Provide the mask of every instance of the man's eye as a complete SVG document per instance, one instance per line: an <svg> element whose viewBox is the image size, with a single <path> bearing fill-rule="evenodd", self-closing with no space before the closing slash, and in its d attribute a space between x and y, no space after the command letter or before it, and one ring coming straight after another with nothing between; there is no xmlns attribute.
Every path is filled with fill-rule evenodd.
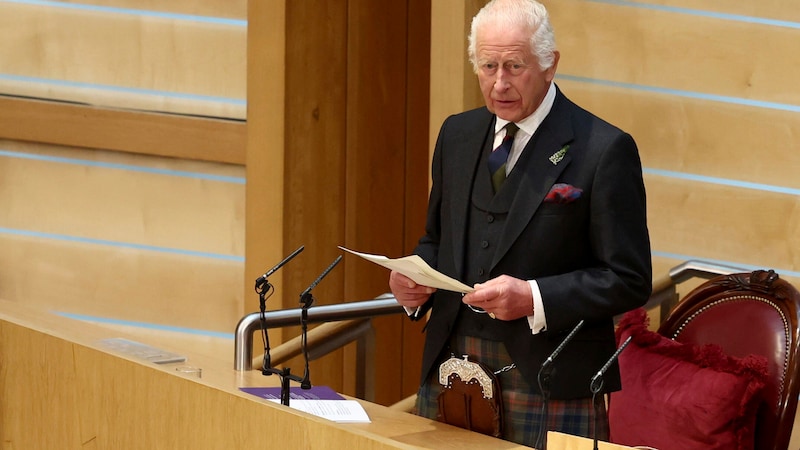
<svg viewBox="0 0 800 450"><path fill-rule="evenodd" d="M496 72L498 67L497 64L493 63L485 63L481 65L481 71L486 74L492 74Z"/></svg>

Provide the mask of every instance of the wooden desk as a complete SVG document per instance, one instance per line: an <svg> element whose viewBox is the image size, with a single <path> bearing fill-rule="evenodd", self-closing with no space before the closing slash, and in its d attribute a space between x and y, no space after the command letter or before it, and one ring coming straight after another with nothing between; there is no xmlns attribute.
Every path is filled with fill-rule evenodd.
<svg viewBox="0 0 800 450"><path fill-rule="evenodd" d="M277 377L264 377L257 371L235 372L231 361L202 354L202 349L175 348L168 343L134 340L187 355L187 363L158 365L110 352L98 340L113 337L130 337L107 329L0 299L0 442L4 448L115 449L225 449L270 448L296 449L315 448L387 449L392 448L477 449L507 449L524 447L370 403L361 401L372 421L368 424L340 424L300 412L239 391L239 387L278 385ZM202 378L176 372L175 367L186 364L202 368Z"/></svg>
<svg viewBox="0 0 800 450"><path fill-rule="evenodd" d="M570 435L562 433L550 431L547 438L547 450L590 450L594 448L594 443L593 439ZM629 450L636 448L614 444L606 442L598 442L598 450Z"/></svg>

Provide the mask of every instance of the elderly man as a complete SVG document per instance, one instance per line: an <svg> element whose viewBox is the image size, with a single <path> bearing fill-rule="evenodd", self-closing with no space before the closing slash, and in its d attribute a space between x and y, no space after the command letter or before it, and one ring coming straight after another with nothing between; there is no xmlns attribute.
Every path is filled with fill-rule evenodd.
<svg viewBox="0 0 800 450"><path fill-rule="evenodd" d="M503 396L502 438L527 445L536 445L544 428L593 438L594 415L590 379L615 351L613 316L643 305L650 295L652 274L642 169L633 137L572 103L553 82L560 57L545 7L534 0L492 0L473 18L469 40L469 54L487 106L448 117L442 125L433 156L431 189L425 233L414 251L432 267L475 288L466 295L420 285L394 271L388 283L398 302L419 319L429 311L417 413L432 418L439 418L437 400L443 389L438 380L438 366L452 355L467 355L496 373ZM543 417L543 398L536 375L545 360L581 319L585 323L552 364L547 418ZM618 369L613 368L605 375L604 392L620 389ZM607 439L608 424L604 409L599 410L597 437Z"/></svg>

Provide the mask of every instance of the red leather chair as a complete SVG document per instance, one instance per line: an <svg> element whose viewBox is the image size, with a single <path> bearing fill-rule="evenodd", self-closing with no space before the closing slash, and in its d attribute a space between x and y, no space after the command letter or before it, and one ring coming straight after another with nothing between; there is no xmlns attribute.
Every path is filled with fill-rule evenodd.
<svg viewBox="0 0 800 450"><path fill-rule="evenodd" d="M718 276L705 282L688 294L675 308L658 329L658 333L683 343L700 344L712 343L721 346L728 355L739 357L754 354L763 355L768 359L769 379L765 388L765 394L756 419L756 449L763 450L775 449L786 450L789 444L800 392L800 327L800 292L774 272L758 270L753 272Z"/></svg>

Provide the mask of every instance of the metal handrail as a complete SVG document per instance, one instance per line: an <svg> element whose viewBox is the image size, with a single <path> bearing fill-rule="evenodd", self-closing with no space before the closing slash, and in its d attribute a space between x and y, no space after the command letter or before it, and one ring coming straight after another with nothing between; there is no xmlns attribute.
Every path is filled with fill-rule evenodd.
<svg viewBox="0 0 800 450"><path fill-rule="evenodd" d="M309 323L327 322L394 314L404 312L403 308L398 304L392 294L386 293L373 300L318 306L307 309ZM743 268L695 260L689 260L670 269L668 277L655 283L652 298L663 291L674 290L675 285L694 277L710 279L716 276L749 271ZM235 333L235 344L234 369L238 371L252 370L253 353L253 334L261 328L261 314L257 312L244 316L237 325ZM265 313L265 327L270 328L298 325L301 317L302 308L269 311Z"/></svg>
<svg viewBox="0 0 800 450"><path fill-rule="evenodd" d="M698 260L688 260L671 268L667 274L653 281L653 289L650 298L644 308L648 309L659 307L662 321L666 319L671 311L679 301L677 289L677 285L693 278L710 279L720 275L727 275L748 272L748 269Z"/></svg>
<svg viewBox="0 0 800 450"><path fill-rule="evenodd" d="M740 273L749 272L749 270L744 268L696 260L689 260L669 270L669 275L675 285L694 277L709 279L721 275L729 275L735 273Z"/></svg>
<svg viewBox="0 0 800 450"><path fill-rule="evenodd" d="M372 300L317 306L307 309L307 323L313 323L345 320L401 313L405 311L397 302L392 294L384 294ZM260 312L245 315L237 325L234 338L235 342L234 369L238 371L252 370L253 348L253 334L262 328L262 316ZM295 325L300 323L302 308L267 311L264 315L264 325L267 329L271 328Z"/></svg>

